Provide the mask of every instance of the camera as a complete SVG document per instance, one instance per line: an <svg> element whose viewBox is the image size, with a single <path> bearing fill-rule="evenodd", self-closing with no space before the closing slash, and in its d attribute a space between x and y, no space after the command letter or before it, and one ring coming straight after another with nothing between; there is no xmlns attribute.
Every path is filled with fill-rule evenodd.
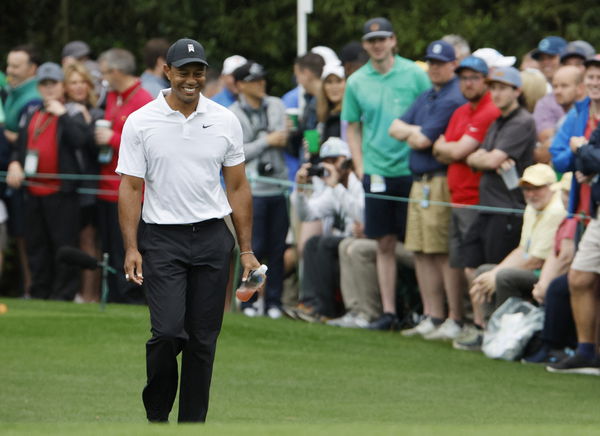
<svg viewBox="0 0 600 436"><path fill-rule="evenodd" d="M272 163L270 162L259 162L258 165L258 174L265 177L270 176L274 173L274 167Z"/></svg>
<svg viewBox="0 0 600 436"><path fill-rule="evenodd" d="M308 168L308 176L310 177L314 176L321 177L325 177L327 174L326 170L324 166L320 164L316 164L318 165L312 165L312 166Z"/></svg>

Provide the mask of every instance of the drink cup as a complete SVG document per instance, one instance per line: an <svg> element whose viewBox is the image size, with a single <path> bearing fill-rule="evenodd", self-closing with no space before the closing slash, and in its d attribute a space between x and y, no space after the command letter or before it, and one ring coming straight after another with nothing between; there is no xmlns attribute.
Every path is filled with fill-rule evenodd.
<svg viewBox="0 0 600 436"><path fill-rule="evenodd" d="M513 166L507 170L500 170L500 174L508 190L513 190L517 188L519 184L519 178L517 172L516 166Z"/></svg>
<svg viewBox="0 0 600 436"><path fill-rule="evenodd" d="M317 130L313 129L311 130L305 130L303 134L306 141L308 145L308 150L310 154L319 154L319 134Z"/></svg>
<svg viewBox="0 0 600 436"><path fill-rule="evenodd" d="M297 130L298 126L298 121L299 109L297 108L286 108L285 112L290 121L292 126L292 130Z"/></svg>
<svg viewBox="0 0 600 436"><path fill-rule="evenodd" d="M95 128L98 129L104 128L109 129L112 127L112 122L108 120L102 119L98 119L100 120L96 120L95 124Z"/></svg>

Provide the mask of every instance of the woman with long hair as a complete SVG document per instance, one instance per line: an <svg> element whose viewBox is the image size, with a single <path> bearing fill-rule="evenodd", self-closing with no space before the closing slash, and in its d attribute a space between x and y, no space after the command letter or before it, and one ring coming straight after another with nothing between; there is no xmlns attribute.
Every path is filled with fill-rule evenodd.
<svg viewBox="0 0 600 436"><path fill-rule="evenodd" d="M66 106L68 112L72 114L81 113L92 131L95 121L103 118L103 110L96 107L98 98L95 92L93 78L85 66L79 63L73 63L64 68L64 83ZM97 242L95 195L91 194L80 194L81 218L80 241L80 249L87 254L96 258L100 258L99 246ZM98 271L84 270L82 274L81 291L76 297L75 302L99 302L100 290L100 277ZM84 174L97 175L99 171L95 147L92 143L86 150L82 150L78 157L84 170ZM82 181L81 187L92 189L97 187L97 180Z"/></svg>
<svg viewBox="0 0 600 436"><path fill-rule="evenodd" d="M342 105L342 101L346 83L343 65L324 65L322 76L322 84L321 91L317 97L317 117L319 122L319 126L321 143L323 143L330 137L345 137L345 130L342 126L340 116Z"/></svg>

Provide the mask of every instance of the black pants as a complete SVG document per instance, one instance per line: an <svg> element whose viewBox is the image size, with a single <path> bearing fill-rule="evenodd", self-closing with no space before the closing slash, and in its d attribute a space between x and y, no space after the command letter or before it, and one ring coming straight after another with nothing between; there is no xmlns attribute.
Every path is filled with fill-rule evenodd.
<svg viewBox="0 0 600 436"><path fill-rule="evenodd" d="M302 283L302 293L301 298L303 303L311 306L320 314L330 317L335 317L337 314L335 299L336 290L340 287L340 273L338 247L343 238L336 236L314 236L306 242L303 255L304 267L304 275Z"/></svg>
<svg viewBox="0 0 600 436"><path fill-rule="evenodd" d="M550 347L556 349L561 349L565 347L575 348L577 345L577 335L570 302L570 294L567 275L565 274L554 279L548 286L545 298L545 312L544 327L542 333L542 340Z"/></svg>
<svg viewBox="0 0 600 436"><path fill-rule="evenodd" d="M26 242L26 249L32 276L32 282L30 290L32 297L45 299L68 300L73 300L80 287L80 272L79 267L56 261L57 250L63 246L79 247L79 215L80 211L77 193L58 193L45 196L38 196L28 195L25 202Z"/></svg>
<svg viewBox="0 0 600 436"><path fill-rule="evenodd" d="M97 215L98 228L103 253L108 253L109 257L109 265L117 270L118 274L109 274L108 279L109 294L108 297L109 302L122 303L144 303L144 297L142 288L127 281L124 277L124 247L118 219L118 203L101 200L98 200L97 207Z"/></svg>
<svg viewBox="0 0 600 436"><path fill-rule="evenodd" d="M208 406L210 385L217 338L221 328L231 252L234 246L234 239L223 220L212 220L192 225L155 225L141 224L139 248L143 258L143 272L152 329L152 338L146 343L147 383L142 394L148 421L167 421L177 392L178 374L177 355L183 351L179 400L179 422L205 422Z"/></svg>
<svg viewBox="0 0 600 436"><path fill-rule="evenodd" d="M514 249L519 245L522 225L523 220L522 216L503 214L493 214L481 212L476 220L466 234L461 248L465 266L472 268L476 268L484 264L498 264Z"/></svg>

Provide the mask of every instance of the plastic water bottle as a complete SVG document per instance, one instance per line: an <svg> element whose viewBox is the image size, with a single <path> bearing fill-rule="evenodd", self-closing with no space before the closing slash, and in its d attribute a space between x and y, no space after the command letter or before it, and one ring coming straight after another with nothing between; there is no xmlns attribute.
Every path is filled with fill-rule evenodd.
<svg viewBox="0 0 600 436"><path fill-rule="evenodd" d="M236 292L236 296L240 301L244 302L248 301L261 286L262 286L266 279L266 274L268 267L263 264L257 270L251 271L249 275L246 280L242 282L240 286Z"/></svg>

